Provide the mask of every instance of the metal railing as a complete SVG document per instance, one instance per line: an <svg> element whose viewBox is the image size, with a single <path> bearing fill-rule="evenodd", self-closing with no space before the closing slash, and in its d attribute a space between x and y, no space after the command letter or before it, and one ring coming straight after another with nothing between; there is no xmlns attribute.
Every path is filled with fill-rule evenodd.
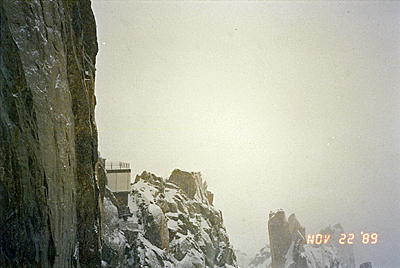
<svg viewBox="0 0 400 268"><path fill-rule="evenodd" d="M105 165L106 170L124 169L129 169L130 167L130 163L123 162L119 161L110 161L106 160Z"/></svg>

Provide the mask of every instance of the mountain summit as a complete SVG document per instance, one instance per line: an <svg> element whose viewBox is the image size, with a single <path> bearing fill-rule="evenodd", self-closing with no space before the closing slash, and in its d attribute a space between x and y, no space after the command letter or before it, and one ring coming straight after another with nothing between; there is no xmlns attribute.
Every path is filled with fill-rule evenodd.
<svg viewBox="0 0 400 268"><path fill-rule="evenodd" d="M109 220L104 222L103 229L113 230L105 240L107 244L102 256L119 256L119 264L125 267L221 267L237 267L235 254L223 223L222 213L213 206L213 194L207 190L207 183L202 181L201 173L193 172L187 172L175 169L167 180L148 172L144 172L137 176L133 185L129 207L133 210L133 217L128 218L126 222L121 220L119 230L115 230L115 224L117 215L115 207L106 200L105 213L109 215L114 211L114 217L108 217ZM117 267L115 259L107 258L103 260L103 267ZM118 233L118 239L113 239ZM108 229L107 225L114 225Z"/></svg>

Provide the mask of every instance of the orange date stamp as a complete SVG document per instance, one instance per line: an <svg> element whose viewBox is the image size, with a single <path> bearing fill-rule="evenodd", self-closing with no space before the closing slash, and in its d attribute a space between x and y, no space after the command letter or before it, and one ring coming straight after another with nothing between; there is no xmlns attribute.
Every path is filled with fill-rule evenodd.
<svg viewBox="0 0 400 268"><path fill-rule="evenodd" d="M319 245L328 243L332 235L328 234L324 234L326 235L320 234L315 235L313 234L308 234L307 237L307 244L314 244ZM367 233L362 231L360 234L361 243L365 245L368 244L377 244L378 242L378 234L376 233ZM349 244L349 245L354 244L356 237L357 236L353 233L345 234L347 233L341 233L338 243L342 245Z"/></svg>

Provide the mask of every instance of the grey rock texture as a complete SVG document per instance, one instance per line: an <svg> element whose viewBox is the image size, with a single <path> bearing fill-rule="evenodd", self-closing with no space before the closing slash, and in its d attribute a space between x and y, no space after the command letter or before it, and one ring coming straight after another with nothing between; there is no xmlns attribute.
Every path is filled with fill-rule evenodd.
<svg viewBox="0 0 400 268"><path fill-rule="evenodd" d="M271 256L272 260L271 267L276 268L280 268L285 266L286 260L286 254L291 246L292 240L292 235L289 229L289 224L287 220L285 212L283 210L279 210L275 212L270 212L269 217L268 225L268 229L270 244Z"/></svg>
<svg viewBox="0 0 400 268"><path fill-rule="evenodd" d="M103 209L102 228L103 236L102 253L103 267L121 267L124 261L125 257L125 251L129 246L126 239L124 231L120 228L119 223L120 222L118 214L117 203L116 199L110 190L107 187L105 190L105 196L103 202Z"/></svg>
<svg viewBox="0 0 400 268"><path fill-rule="evenodd" d="M288 260L290 261L286 263L286 266L289 262L290 265L289 267L307 267L307 260L306 258L304 245L305 243L305 227L301 226L296 217L295 214L291 214L288 219L289 226L289 230L292 236L292 241L291 245L292 249L292 260Z"/></svg>
<svg viewBox="0 0 400 268"><path fill-rule="evenodd" d="M339 245L340 234L344 232L340 224L336 224L335 226L326 228L319 233L330 237L327 243L309 245L305 244L305 229L300 224L293 213L287 220L283 210L278 210L274 212L270 212L268 224L268 230L271 244L270 248L271 256L271 261L267 260L260 260L251 267L258 267L258 263L266 264L266 267L279 268L355 268L355 263L352 245Z"/></svg>
<svg viewBox="0 0 400 268"><path fill-rule="evenodd" d="M170 179L166 180L153 174L145 172L136 177L132 192L133 202L137 210L133 209L137 218L139 231L131 233L128 229L125 234L130 245L124 267L237 267L236 257L224 226L221 212L215 209L209 202L206 183L202 181L201 173L191 173L178 170L173 170Z"/></svg>
<svg viewBox="0 0 400 268"><path fill-rule="evenodd" d="M97 132L94 117L95 95L94 97L95 58L98 51L96 33L96 25L89 0L22 1L6 0L0 2L1 29L0 42L1 63L0 120L0 267L97 267L101 265L101 238L99 189L95 174L97 158Z"/></svg>
<svg viewBox="0 0 400 268"><path fill-rule="evenodd" d="M201 202L207 203L212 205L214 196L212 192L206 190L207 186L206 182L202 183L201 174L198 172L188 172L182 171L176 168L171 174L168 181L171 183L175 184L182 189L189 198L198 200Z"/></svg>

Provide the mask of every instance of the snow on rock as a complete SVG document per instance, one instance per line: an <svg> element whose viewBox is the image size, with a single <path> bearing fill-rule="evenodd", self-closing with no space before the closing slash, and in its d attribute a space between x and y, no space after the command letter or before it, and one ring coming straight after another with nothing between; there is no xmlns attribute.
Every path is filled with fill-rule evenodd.
<svg viewBox="0 0 400 268"><path fill-rule="evenodd" d="M310 268L354 268L355 264L352 245L341 245L338 243L340 236L344 231L340 224L330 227L330 226L320 231L320 234L330 236L329 242L318 245L305 243L305 228L301 226L293 213L287 220L284 210L278 210L274 212L270 212L268 224L268 228L271 246L266 246L246 264L241 264L245 268Z"/></svg>
<svg viewBox="0 0 400 268"><path fill-rule="evenodd" d="M255 268L262 268L271 267L271 256L270 247L271 246L267 245L258 252L254 257L249 260L248 265L243 265L244 267Z"/></svg>
<svg viewBox="0 0 400 268"><path fill-rule="evenodd" d="M270 212L268 224L268 228L271 246L271 252L270 265L266 260L262 260L264 267L281 268L293 268L297 267L310 268L354 268L355 264L352 245L341 245L338 243L340 234L344 232L340 224L337 224L333 227L327 227L319 233L325 235L330 235L330 240L325 244L318 245L314 244L310 245L305 244L305 228L301 226L293 213L287 221L284 210L278 210L274 212ZM250 264L257 264L261 263L260 261L254 262L254 259ZM256 266L249 266L252 267L260 267Z"/></svg>
<svg viewBox="0 0 400 268"><path fill-rule="evenodd" d="M132 203L131 208L137 220L140 232L132 233L128 241L130 246L124 264L128 267L200 267L237 267L235 254L231 245L225 228L223 224L222 213L212 206L213 196L211 192L207 190L207 184L202 181L201 173L180 171L176 169L172 173L170 178L166 180L148 172L144 172L136 177L135 182L132 186Z"/></svg>
<svg viewBox="0 0 400 268"><path fill-rule="evenodd" d="M330 235L329 243L320 245L307 245L313 249L318 248L323 248L320 250L326 252L326 256L332 256L333 253L337 260L336 262L341 264L343 268L351 268L355 267L355 261L354 256L353 249L352 245L348 244L343 245L339 244L339 240L341 236L341 233L345 233L344 230L340 224L337 224L332 227L330 226L320 231L320 234L324 235Z"/></svg>
<svg viewBox="0 0 400 268"><path fill-rule="evenodd" d="M238 268L248 267L247 266L248 262L249 264L250 259L247 255L247 254L239 250L235 249L235 254L237 258L237 260Z"/></svg>
<svg viewBox="0 0 400 268"><path fill-rule="evenodd" d="M207 191L207 183L202 181L202 177L200 172L188 172L182 171L176 168L172 173L169 178L169 182L174 184L181 188L190 199L199 201L203 203L212 205L213 201L213 194L209 191Z"/></svg>
<svg viewBox="0 0 400 268"><path fill-rule="evenodd" d="M102 267L118 267L122 262L124 258L125 249L128 245L125 235L120 228L118 213L117 207L115 205L117 202L114 197L110 190L107 187L105 190L106 194L103 200L103 209L102 228L103 234L102 257Z"/></svg>
<svg viewBox="0 0 400 268"><path fill-rule="evenodd" d="M149 207L149 212L153 217L153 219L156 225L160 225L163 217L163 212L160 207L154 204L150 204Z"/></svg>

